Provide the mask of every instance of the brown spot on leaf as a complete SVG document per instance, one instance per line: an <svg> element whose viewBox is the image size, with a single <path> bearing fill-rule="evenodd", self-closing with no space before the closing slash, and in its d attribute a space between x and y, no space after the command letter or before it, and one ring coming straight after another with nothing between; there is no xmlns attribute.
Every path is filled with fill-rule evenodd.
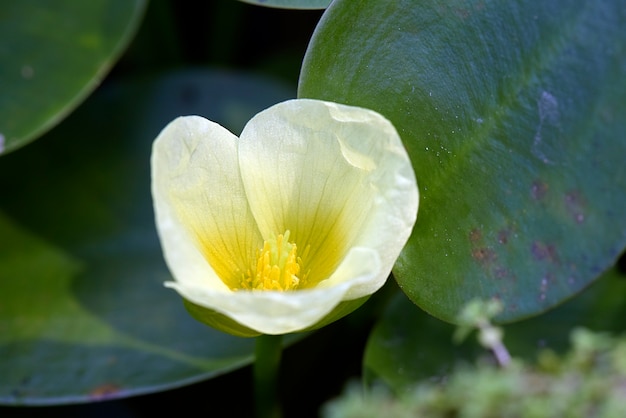
<svg viewBox="0 0 626 418"><path fill-rule="evenodd" d="M548 184L540 180L534 180L531 186L531 195L534 200L540 200L544 198L547 193L549 188Z"/></svg>
<svg viewBox="0 0 626 418"><path fill-rule="evenodd" d="M113 396L118 393L121 389L120 387L114 384L110 383L106 383L99 386L95 388L89 392L89 397L94 400L100 400L112 397Z"/></svg>
<svg viewBox="0 0 626 418"><path fill-rule="evenodd" d="M497 256L495 252L491 249L487 247L480 247L472 250L472 257L477 261L482 264L489 264L496 260Z"/></svg>
<svg viewBox="0 0 626 418"><path fill-rule="evenodd" d="M531 248L531 252L535 260L541 261L545 261L555 263L559 261L558 254L554 245L544 243L540 241L533 241Z"/></svg>
<svg viewBox="0 0 626 418"><path fill-rule="evenodd" d="M471 231L470 230L469 237L470 241L472 244L476 244L478 242L482 239L482 234L480 230L476 228Z"/></svg>

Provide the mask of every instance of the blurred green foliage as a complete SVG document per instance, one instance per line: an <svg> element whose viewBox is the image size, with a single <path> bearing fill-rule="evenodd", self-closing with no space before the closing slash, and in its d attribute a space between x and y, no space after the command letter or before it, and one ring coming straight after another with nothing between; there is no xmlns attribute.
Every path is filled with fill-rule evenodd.
<svg viewBox="0 0 626 418"><path fill-rule="evenodd" d="M622 418L626 412L626 335L619 338L601 333L595 333L583 328L577 328L571 332L571 350L561 356L548 349L541 351L536 365L516 359L508 367L499 368L487 360L478 361L474 366L460 365L441 382L426 381L418 382L410 389L397 396L381 385L366 389L353 385L339 398L325 405L323 416L327 418L375 418L384 416L390 418L420 417L429 418L461 417L472 418L504 417L537 418L563 417L582 418Z"/></svg>

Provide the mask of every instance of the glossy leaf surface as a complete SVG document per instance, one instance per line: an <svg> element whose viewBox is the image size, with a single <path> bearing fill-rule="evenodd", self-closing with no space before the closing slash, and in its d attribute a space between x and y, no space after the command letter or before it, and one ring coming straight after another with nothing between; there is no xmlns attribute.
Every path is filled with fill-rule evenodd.
<svg viewBox="0 0 626 418"><path fill-rule="evenodd" d="M238 134L250 117L270 105L289 98L291 90L268 80L227 73L186 71L161 78L106 85L57 128L28 148L4 157L0 169L0 312L0 404L55 404L90 401L158 391L209 378L251 362L255 340L232 337L198 323L184 310L182 298L162 284L170 279L156 234L150 191L149 163L152 141L169 120L183 114L201 114L218 122Z"/></svg>
<svg viewBox="0 0 626 418"><path fill-rule="evenodd" d="M543 312L577 293L612 265L626 244L626 164L626 77L626 12L621 1L461 1L367 0L358 2L338 0L327 9L307 51L300 79L299 96L324 99L373 109L388 117L399 131L409 151L420 187L421 199L416 228L394 271L398 283L410 299L432 315L451 322L464 302L476 298L501 298L506 309L499 319L509 321Z"/></svg>
<svg viewBox="0 0 626 418"><path fill-rule="evenodd" d="M322 9L326 8L330 4L331 0L239 0L247 3L260 6L288 9Z"/></svg>
<svg viewBox="0 0 626 418"><path fill-rule="evenodd" d="M48 1L26 0L22 1L4 1L0 7L0 82L3 91L0 97L0 154L13 150L31 141L58 123L91 93L100 82L135 33L146 4L146 0L92 0L88 1L58 0Z"/></svg>

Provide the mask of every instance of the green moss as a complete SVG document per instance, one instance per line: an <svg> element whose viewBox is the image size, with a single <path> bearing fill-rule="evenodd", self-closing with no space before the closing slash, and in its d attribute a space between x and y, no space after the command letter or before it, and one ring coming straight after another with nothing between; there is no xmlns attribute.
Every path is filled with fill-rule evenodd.
<svg viewBox="0 0 626 418"><path fill-rule="evenodd" d="M499 368L491 362L480 362L472 366L459 366L447 377L446 381L437 383L426 381L417 383L414 388L396 396L381 386L365 389L351 385L341 397L325 405L322 415L327 418L362 418L375 417L396 418L405 417L448 418L453 417L472 418L507 417L540 418L555 417L588 418L592 417L619 418L626 417L626 336L618 337L577 328L571 335L571 350L561 357L550 351L541 351L536 364L529 364L515 358L507 367Z"/></svg>

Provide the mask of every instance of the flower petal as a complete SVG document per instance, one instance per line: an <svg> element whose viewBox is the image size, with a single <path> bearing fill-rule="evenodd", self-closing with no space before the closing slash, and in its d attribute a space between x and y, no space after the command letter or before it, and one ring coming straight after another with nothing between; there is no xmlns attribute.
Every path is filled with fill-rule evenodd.
<svg viewBox="0 0 626 418"><path fill-rule="evenodd" d="M205 308L219 329L248 336L255 333L280 334L314 328L354 309L383 284L411 232L417 214L418 194L412 167L398 135L389 121L374 111L315 100L300 99L281 103L255 116L244 129L240 140L219 125L199 117L179 118L166 127L155 142L152 160L153 192L157 224L167 262L176 280L165 285L176 290L197 309ZM265 239L290 231L290 240L298 246L304 272L312 278L308 288L292 291L234 291L242 274L255 260L255 254ZM223 326L209 310L237 321ZM196 317L205 315L197 310Z"/></svg>
<svg viewBox="0 0 626 418"><path fill-rule="evenodd" d="M418 197L415 177L409 158L395 129L387 119L370 110L317 100L297 99L278 104L256 115L243 130L239 146L239 156L243 183L253 213L263 237L290 230L292 239L301 249L310 246L309 256L304 262L304 270L310 268L314 283L330 278L325 287L352 279L339 270L335 271L353 246L373 249L379 254L382 266L376 277L366 283L355 285L349 293L350 299L373 293L384 283L396 259L409 236L416 218Z"/></svg>
<svg viewBox="0 0 626 418"><path fill-rule="evenodd" d="M353 283L342 283L335 286L286 292L266 291L244 291L234 292L226 296L221 292L212 289L183 282L168 283L168 287L173 287L186 298L198 305L206 307L228 316L244 326L264 334L282 334L299 331L312 327L326 316L344 300L346 295ZM355 250L350 253L350 260L342 264L357 284L369 281L379 269L378 259L372 256L371 250Z"/></svg>
<svg viewBox="0 0 626 418"><path fill-rule="evenodd" d="M157 227L168 265L176 280L189 286L199 286L208 290L230 291L222 280L233 278L249 267L251 261L262 240L248 206L239 173L237 151L237 137L221 126L198 116L179 117L170 123L160 134L153 144L152 165L152 188Z"/></svg>
<svg viewBox="0 0 626 418"><path fill-rule="evenodd" d="M360 132L342 136L342 147L361 158L370 158L376 162L376 168L370 171L365 181L369 182L371 189L376 191L371 208L359 229L359 233L352 243L353 249L362 248L372 249L379 256L381 268L376 278L369 281L355 282L346 295L347 299L354 299L371 294L381 287L389 275L396 260L410 236L417 217L419 198L417 183L411 162L400 138L392 124L375 112L371 112L371 122L379 131L371 127ZM351 276L338 269L327 281L326 286L351 280ZM356 123L357 115L344 113L340 107L330 112L335 119ZM344 151L347 159L353 159Z"/></svg>

